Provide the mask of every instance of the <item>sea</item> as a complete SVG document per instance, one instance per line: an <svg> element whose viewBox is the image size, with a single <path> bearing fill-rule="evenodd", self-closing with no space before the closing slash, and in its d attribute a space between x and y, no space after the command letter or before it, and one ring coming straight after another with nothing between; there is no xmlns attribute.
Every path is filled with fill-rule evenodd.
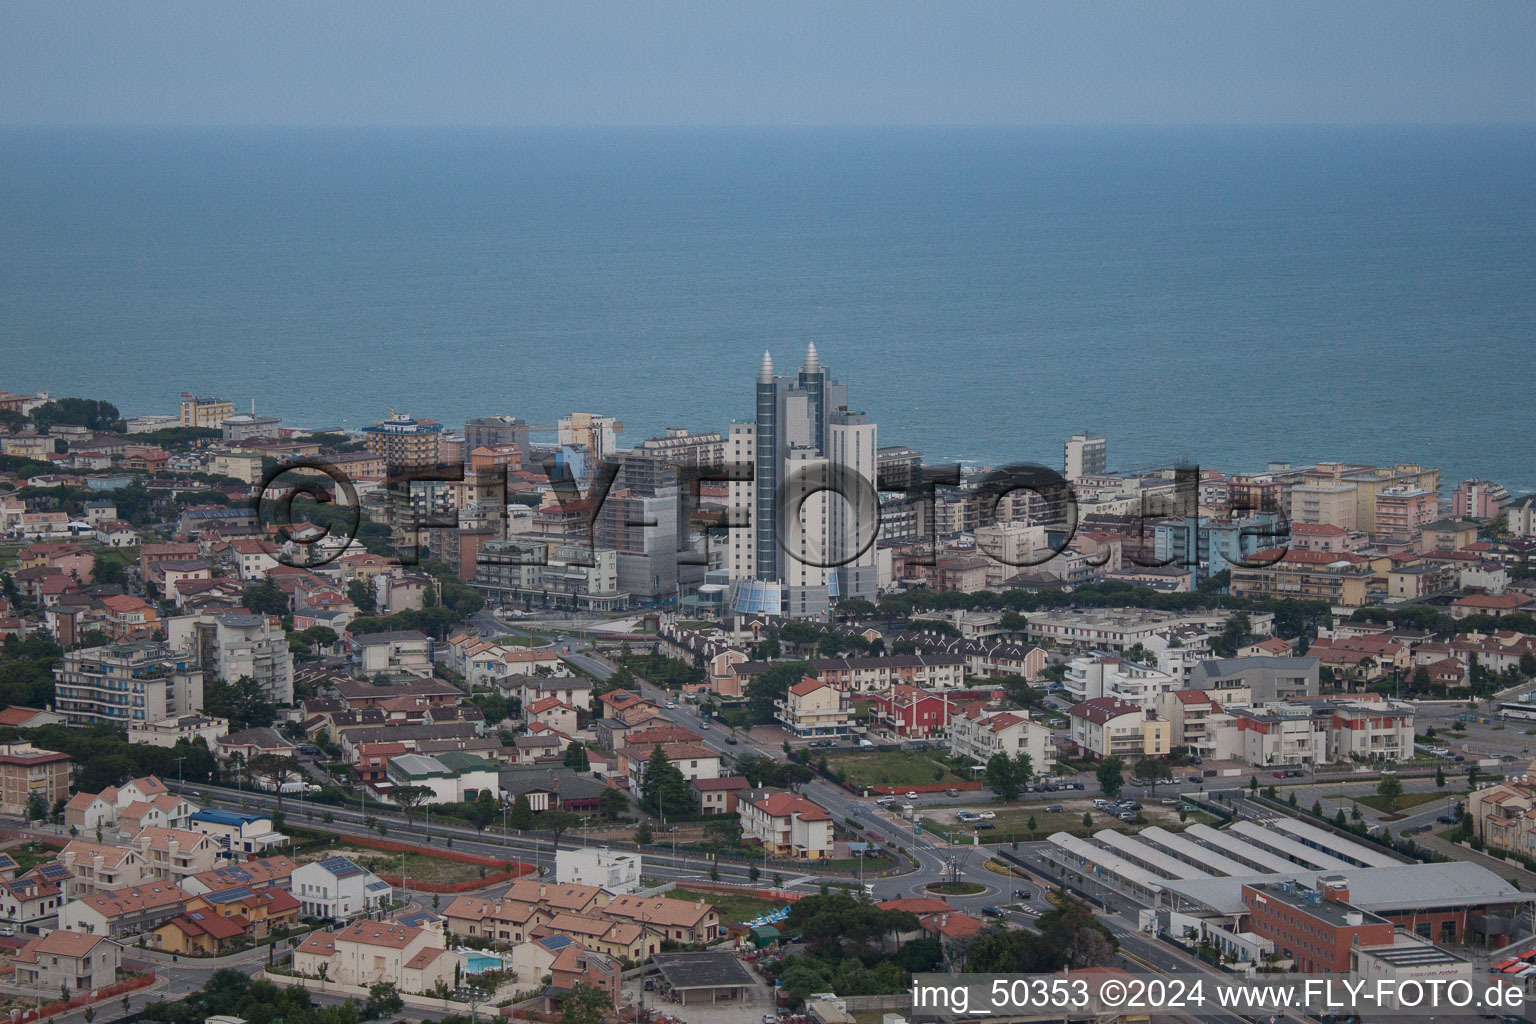
<svg viewBox="0 0 1536 1024"><path fill-rule="evenodd" d="M0 129L0 389L107 398L126 415L174 412L182 392L217 395L299 426L356 428L397 410L459 427L467 417L505 413L545 426L576 409L618 417L627 444L676 426L720 430L753 413L753 379L764 349L791 374L810 340L887 444L909 444L933 463L1060 465L1063 439L1085 429L1107 437L1110 467L1131 470L1181 463L1250 472L1275 461L1417 462L1442 467L1447 480L1488 476L1517 493L1536 489L1536 126L460 129Z"/></svg>

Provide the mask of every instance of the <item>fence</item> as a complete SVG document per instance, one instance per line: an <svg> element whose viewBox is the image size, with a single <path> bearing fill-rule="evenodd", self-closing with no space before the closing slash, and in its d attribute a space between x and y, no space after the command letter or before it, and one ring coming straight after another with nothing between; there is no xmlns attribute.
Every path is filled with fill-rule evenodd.
<svg viewBox="0 0 1536 1024"><path fill-rule="evenodd" d="M12 1024L21 1024L57 1015L150 986L156 981L157 975L152 972L145 975L76 996L67 1001L56 1001L8 1018Z"/></svg>

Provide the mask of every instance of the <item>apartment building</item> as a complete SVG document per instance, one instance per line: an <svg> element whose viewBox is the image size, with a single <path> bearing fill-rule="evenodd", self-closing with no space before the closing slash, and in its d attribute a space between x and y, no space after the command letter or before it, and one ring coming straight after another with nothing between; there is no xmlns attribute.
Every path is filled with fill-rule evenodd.
<svg viewBox="0 0 1536 1024"><path fill-rule="evenodd" d="M1111 755L1123 758L1166 755L1170 749L1171 730L1169 722L1157 716L1156 712L1115 697L1098 697L1074 705L1068 712L1071 725L1071 739L1078 751L1094 760L1101 760Z"/></svg>
<svg viewBox="0 0 1536 1024"><path fill-rule="evenodd" d="M181 396L179 412L179 426L212 429L219 429L226 418L235 415L235 409L232 402L209 396L195 396L184 392Z"/></svg>
<svg viewBox="0 0 1536 1024"><path fill-rule="evenodd" d="M1417 543L1422 528L1436 519L1439 500L1434 492L1419 487L1403 485L1382 490L1375 498L1375 526L1370 535L1382 544L1412 546Z"/></svg>
<svg viewBox="0 0 1536 1024"><path fill-rule="evenodd" d="M384 460L390 470L432 468L439 463L439 448L443 424L429 419L419 419L392 412L388 419L376 422L363 428L364 440L369 453Z"/></svg>
<svg viewBox="0 0 1536 1024"><path fill-rule="evenodd" d="M1249 566L1234 567L1229 588L1234 596L1256 599L1281 598L1322 601L1346 607L1359 607L1370 603L1384 591L1369 559L1362 555L1321 551L1269 549L1254 555Z"/></svg>
<svg viewBox="0 0 1536 1024"><path fill-rule="evenodd" d="M896 686L875 695L870 712L870 721L873 729L887 732L904 739L924 739L947 734L951 708L950 699L942 693L932 693L909 686Z"/></svg>
<svg viewBox="0 0 1536 1024"><path fill-rule="evenodd" d="M179 884L187 877L211 870L217 865L221 848L210 836L198 831L157 827L149 827L142 830L128 842L137 847L142 862L144 878L152 880L168 880Z"/></svg>
<svg viewBox="0 0 1536 1024"><path fill-rule="evenodd" d="M130 937L151 930L182 913L187 894L170 882L159 882L132 886L107 892L100 892L70 901L60 911L59 928L117 939Z"/></svg>
<svg viewBox="0 0 1536 1024"><path fill-rule="evenodd" d="M808 675L800 682L788 687L785 698L775 701L775 719L796 737L844 737L850 732L852 715L850 697L847 690Z"/></svg>
<svg viewBox="0 0 1536 1024"><path fill-rule="evenodd" d="M200 614L175 617L167 621L167 641L170 646L193 657L206 678L219 678L229 682L248 676L256 681L271 700L280 705L293 703L294 658L280 620L270 616L236 612L205 612Z"/></svg>
<svg viewBox="0 0 1536 1024"><path fill-rule="evenodd" d="M1074 658L1068 664L1063 681L1068 698L1080 702L1108 696L1128 702L1150 711L1157 708L1162 694L1178 689L1178 683L1171 674L1113 656L1100 655L1092 657Z"/></svg>
<svg viewBox="0 0 1536 1024"><path fill-rule="evenodd" d="M877 693L896 685L906 685L926 690L946 690L963 687L965 679L965 658L953 653L870 657L817 659L811 661L817 679L837 686L851 693ZM773 662L744 662L731 668L743 691L752 677L773 667Z"/></svg>
<svg viewBox="0 0 1536 1024"><path fill-rule="evenodd" d="M446 949L447 942L440 928L407 926L392 921L357 921L336 932L314 932L294 951L293 966L298 973L312 977L324 977L339 984L364 989L387 982L403 993L430 993L440 984L452 987L462 975L465 958Z"/></svg>
<svg viewBox="0 0 1536 1024"><path fill-rule="evenodd" d="M744 838L759 841L772 855L822 860L831 854L833 839L833 822L830 813L812 801L793 792L763 792L757 795L743 797L737 805Z"/></svg>
<svg viewBox="0 0 1536 1024"><path fill-rule="evenodd" d="M1087 651L1100 651L1122 654L1137 643L1150 648L1158 634L1175 627L1192 627L1215 633L1221 632L1230 614L1224 611L1183 614L1144 609L1105 610L1048 612L1030 616L1025 632L1031 642ZM1250 627L1256 635L1265 636L1272 634L1274 617L1271 613L1250 613Z"/></svg>
<svg viewBox="0 0 1536 1024"><path fill-rule="evenodd" d="M146 641L67 651L55 669L55 709L72 727L105 722L127 728L130 723L152 721L201 710L203 698L203 674L187 652L174 652L163 644Z"/></svg>
<svg viewBox="0 0 1536 1024"><path fill-rule="evenodd" d="M953 710L945 734L949 751L953 756L969 758L981 767L995 754L1002 753L1012 758L1028 754L1035 775L1049 774L1054 767L1055 753L1052 731L1043 724L1033 721L1024 710L988 708L978 702Z"/></svg>
<svg viewBox="0 0 1536 1024"><path fill-rule="evenodd" d="M432 641L427 635L416 630L399 630L357 636L350 640L353 660L364 675L371 677L377 673L404 672L421 677L432 675Z"/></svg>
<svg viewBox="0 0 1536 1024"><path fill-rule="evenodd" d="M46 810L51 813L57 801L68 801L72 774L71 757L66 754L33 747L29 742L0 743L0 814L16 817L27 817L29 804L34 796L41 799Z"/></svg>

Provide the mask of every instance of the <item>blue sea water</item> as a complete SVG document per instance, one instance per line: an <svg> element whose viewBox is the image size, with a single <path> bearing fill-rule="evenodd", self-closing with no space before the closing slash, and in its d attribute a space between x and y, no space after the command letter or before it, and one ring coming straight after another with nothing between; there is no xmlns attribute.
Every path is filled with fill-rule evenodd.
<svg viewBox="0 0 1536 1024"><path fill-rule="evenodd" d="M301 425L363 425L394 408L456 424L471 416L507 412L544 425L577 408L619 416L631 442L674 424L719 429L752 411L752 378L764 347L788 373L810 339L890 443L907 443L936 460L1059 462L1063 438L1085 427L1107 435L1112 466L1146 466L1184 458L1225 469L1260 469L1269 459L1415 460L1536 490L1536 127L1298 127L1220 128L469 130L0 130L0 387L110 398L128 415L172 411L181 390L219 394Z"/></svg>

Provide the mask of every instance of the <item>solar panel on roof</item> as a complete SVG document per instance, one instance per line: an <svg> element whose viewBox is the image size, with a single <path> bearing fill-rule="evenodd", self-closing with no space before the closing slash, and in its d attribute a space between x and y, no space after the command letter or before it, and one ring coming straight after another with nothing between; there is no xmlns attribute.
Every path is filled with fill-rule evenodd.
<svg viewBox="0 0 1536 1024"><path fill-rule="evenodd" d="M203 897L211 903L222 904L242 900L253 895L249 889L244 887L235 887L222 891L208 894Z"/></svg>
<svg viewBox="0 0 1536 1024"><path fill-rule="evenodd" d="M350 877L354 875L363 873L363 869L345 857L331 857L318 862L319 866L339 878Z"/></svg>
<svg viewBox="0 0 1536 1024"><path fill-rule="evenodd" d="M365 887L367 891L373 892L387 890L391 888L389 884L382 881L368 883Z"/></svg>

